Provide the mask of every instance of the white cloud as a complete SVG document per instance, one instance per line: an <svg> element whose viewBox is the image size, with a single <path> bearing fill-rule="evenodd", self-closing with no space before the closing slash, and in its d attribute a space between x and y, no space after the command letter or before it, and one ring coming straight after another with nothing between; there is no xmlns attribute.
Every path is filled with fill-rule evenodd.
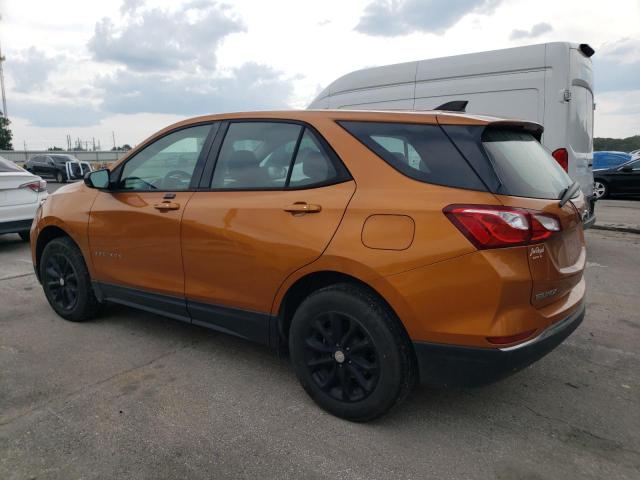
<svg viewBox="0 0 640 480"><path fill-rule="evenodd" d="M489 15L501 0L373 0L365 9L356 28L359 32L371 35L390 36L406 35L414 32L443 33L467 14L477 12Z"/></svg>
<svg viewBox="0 0 640 480"><path fill-rule="evenodd" d="M538 37L553 30L552 26L549 23L543 22L536 24L529 30L525 30L517 29L513 30L510 36L510 40L516 40L526 38L530 39Z"/></svg>

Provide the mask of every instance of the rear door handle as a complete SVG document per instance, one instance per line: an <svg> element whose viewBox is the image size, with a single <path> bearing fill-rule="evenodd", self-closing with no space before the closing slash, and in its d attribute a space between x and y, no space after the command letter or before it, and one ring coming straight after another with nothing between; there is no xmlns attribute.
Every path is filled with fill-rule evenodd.
<svg viewBox="0 0 640 480"><path fill-rule="evenodd" d="M321 211L321 205L309 204L305 202L297 202L284 208L284 211L294 214L317 213Z"/></svg>
<svg viewBox="0 0 640 480"><path fill-rule="evenodd" d="M173 202L164 201L164 202L154 204L153 206L155 209L163 211L164 210L177 210L180 208L180 204Z"/></svg>

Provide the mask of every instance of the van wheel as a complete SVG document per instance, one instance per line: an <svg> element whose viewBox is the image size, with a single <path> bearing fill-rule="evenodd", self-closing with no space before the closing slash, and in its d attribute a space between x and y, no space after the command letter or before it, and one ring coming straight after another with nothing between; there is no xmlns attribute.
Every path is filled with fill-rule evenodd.
<svg viewBox="0 0 640 480"><path fill-rule="evenodd" d="M66 179L66 176L61 172L57 172L55 178L57 183L64 183Z"/></svg>
<svg viewBox="0 0 640 480"><path fill-rule="evenodd" d="M605 198L608 194L608 188L607 184L601 181L598 180L594 182L594 193L597 199Z"/></svg>
<svg viewBox="0 0 640 480"><path fill-rule="evenodd" d="M382 415L406 397L416 383L416 365L410 342L394 314L373 294L364 288L350 284L340 284L319 289L304 300L295 312L290 329L289 348L295 372L304 389L319 406L336 416L353 421L368 421Z"/></svg>
<svg viewBox="0 0 640 480"><path fill-rule="evenodd" d="M91 286L91 280L82 254L77 246L68 237L61 237L53 240L45 246L40 262L40 277L47 300L58 315L68 320L79 322L95 317L99 309L100 305Z"/></svg>

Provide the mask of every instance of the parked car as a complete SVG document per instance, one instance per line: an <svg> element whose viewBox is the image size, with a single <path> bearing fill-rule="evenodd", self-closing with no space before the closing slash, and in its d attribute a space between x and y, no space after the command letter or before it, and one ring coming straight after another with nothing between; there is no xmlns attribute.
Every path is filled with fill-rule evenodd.
<svg viewBox="0 0 640 480"><path fill-rule="evenodd" d="M26 162L25 167L28 171L39 175L53 178L59 183L63 183L69 180L83 178L84 174L92 170L88 162L80 162L77 158L72 155L66 154L48 154L46 155L36 155L32 157Z"/></svg>
<svg viewBox="0 0 640 480"><path fill-rule="evenodd" d="M39 177L32 174L19 167L14 163L0 156L0 234L17 233L25 241L29 241L29 231L38 206L47 196L46 182Z"/></svg>
<svg viewBox="0 0 640 480"><path fill-rule="evenodd" d="M585 309L585 245L581 218L588 207L579 187L539 143L542 128L534 123L455 114L328 111L262 112L199 117L170 126L140 144L110 170L98 170L52 194L39 211L31 232L33 264L50 305L62 318L77 322L94 317L103 301L121 303L287 350L302 387L323 409L344 418L363 422L381 415L405 397L418 380L435 385L478 385L499 379L535 361L561 343L581 322Z"/></svg>
<svg viewBox="0 0 640 480"><path fill-rule="evenodd" d="M592 160L593 146L593 73L591 56L596 52L589 45L565 42L552 42L543 44L531 45L367 68L348 73L329 84L309 105L310 109L337 108L383 110L404 110L463 109L468 113L492 115L505 118L518 118L542 124L545 129L541 142L572 179L579 181L589 205L585 228L595 223L593 188Z"/></svg>
<svg viewBox="0 0 640 480"><path fill-rule="evenodd" d="M596 170L600 170L607 169L618 166L629 161L633 158L630 153L614 151L598 151L593 153L593 163L594 177Z"/></svg>
<svg viewBox="0 0 640 480"><path fill-rule="evenodd" d="M640 196L640 159L635 159L626 163L608 169L598 170L594 171L594 191L598 198L605 198L608 196Z"/></svg>

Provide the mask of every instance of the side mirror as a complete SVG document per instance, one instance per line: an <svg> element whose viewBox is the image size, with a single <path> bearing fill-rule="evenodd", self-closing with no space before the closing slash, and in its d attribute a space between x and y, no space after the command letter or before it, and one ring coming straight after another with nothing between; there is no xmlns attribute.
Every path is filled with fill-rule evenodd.
<svg viewBox="0 0 640 480"><path fill-rule="evenodd" d="M633 168L629 165L625 166L624 165L621 169L621 171L625 173L629 173L633 171Z"/></svg>
<svg viewBox="0 0 640 480"><path fill-rule="evenodd" d="M110 173L108 169L101 169L91 172L87 172L84 177L84 181L85 185L91 188L102 189L108 189L110 184Z"/></svg>

